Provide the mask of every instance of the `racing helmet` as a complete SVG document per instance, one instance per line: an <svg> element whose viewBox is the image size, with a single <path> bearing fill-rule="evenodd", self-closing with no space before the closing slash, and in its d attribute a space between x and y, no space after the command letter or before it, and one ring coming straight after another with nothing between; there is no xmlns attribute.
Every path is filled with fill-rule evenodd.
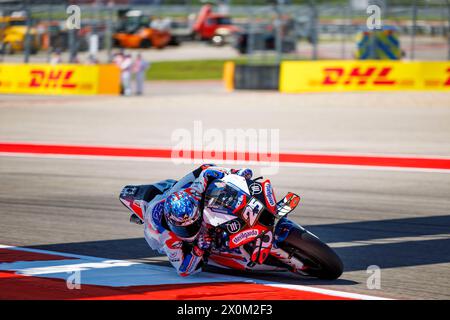
<svg viewBox="0 0 450 320"><path fill-rule="evenodd" d="M179 191L169 196L166 200L164 206L164 215L167 223L171 231L180 238L187 241L194 240L200 230L202 223L201 215L198 201L186 191Z"/></svg>

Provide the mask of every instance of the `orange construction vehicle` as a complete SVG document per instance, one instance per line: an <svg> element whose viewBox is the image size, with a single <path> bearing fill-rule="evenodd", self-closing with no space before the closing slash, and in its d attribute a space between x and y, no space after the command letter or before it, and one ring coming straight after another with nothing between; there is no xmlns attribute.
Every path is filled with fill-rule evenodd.
<svg viewBox="0 0 450 320"><path fill-rule="evenodd" d="M155 27L149 16L144 15L142 11L138 10L125 10L123 11L119 11L119 24L113 37L115 46L123 48L148 48L152 47L159 48L163 48L167 46L171 39L170 33L162 27Z"/></svg>

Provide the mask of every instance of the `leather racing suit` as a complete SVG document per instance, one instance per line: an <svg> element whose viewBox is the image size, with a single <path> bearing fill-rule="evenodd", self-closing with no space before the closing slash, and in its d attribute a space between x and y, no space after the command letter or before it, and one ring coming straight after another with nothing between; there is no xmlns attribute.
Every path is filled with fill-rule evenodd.
<svg viewBox="0 0 450 320"><path fill-rule="evenodd" d="M164 202L167 197L175 192L182 190L186 191L191 195L200 203L203 194L206 190L208 182L211 178L219 178L229 174L237 174L243 176L247 179L251 178L253 172L249 169L231 169L209 165L203 165L185 176L171 187L168 191L156 196L150 201L144 214L144 236L150 247L162 254L167 255L171 264L177 271L180 276L187 276L199 272L201 268L203 260L203 256L208 246L207 236L204 237L207 231L207 226L203 225L199 233L194 240L188 242L180 238L169 229L165 221L164 212Z"/></svg>

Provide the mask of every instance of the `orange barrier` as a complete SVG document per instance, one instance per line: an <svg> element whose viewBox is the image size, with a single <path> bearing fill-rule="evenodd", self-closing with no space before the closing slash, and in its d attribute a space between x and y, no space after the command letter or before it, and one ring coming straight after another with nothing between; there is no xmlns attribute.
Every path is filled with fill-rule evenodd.
<svg viewBox="0 0 450 320"><path fill-rule="evenodd" d="M227 91L232 91L234 88L234 77L235 67L235 63L231 61L229 61L224 63L223 78L224 84Z"/></svg>
<svg viewBox="0 0 450 320"><path fill-rule="evenodd" d="M116 66L111 64L106 65L88 65L66 64L55 65L45 64L0 64L0 93L25 94L71 95L84 95L107 94L117 95L120 94L120 71Z"/></svg>

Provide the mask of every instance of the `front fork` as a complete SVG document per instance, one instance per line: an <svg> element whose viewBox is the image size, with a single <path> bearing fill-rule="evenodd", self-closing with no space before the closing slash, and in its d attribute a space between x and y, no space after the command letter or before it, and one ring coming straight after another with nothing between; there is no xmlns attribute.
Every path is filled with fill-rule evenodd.
<svg viewBox="0 0 450 320"><path fill-rule="evenodd" d="M292 229L295 228L299 229L305 232L309 232L298 224L290 220L283 216L277 223L274 230L274 237L273 244L271 252L271 256L278 260L283 264L287 266L290 271L297 273L303 274L303 270L307 267L291 253L287 252L279 247L279 244L285 241Z"/></svg>

